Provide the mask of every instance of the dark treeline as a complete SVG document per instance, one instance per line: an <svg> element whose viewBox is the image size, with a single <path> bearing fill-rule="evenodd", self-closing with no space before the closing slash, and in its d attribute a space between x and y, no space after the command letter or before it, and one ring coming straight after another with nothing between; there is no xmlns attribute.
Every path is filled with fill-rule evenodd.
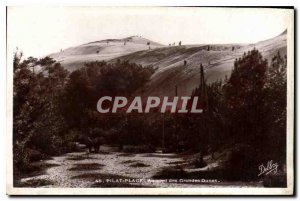
<svg viewBox="0 0 300 201"><path fill-rule="evenodd" d="M286 56L282 56L278 53L274 56L269 65L258 50L255 49L244 54L242 58L236 59L230 78L209 84L206 89L205 110L203 114L188 119L185 124L192 126L198 125L195 130L196 135L194 139L198 139L196 146L205 154L212 154L221 147L226 145L236 147L235 152L231 153L227 166L229 173L236 176L240 175L243 179L252 178L257 178L259 165L266 163L266 161L275 160L280 164L286 164L286 117L287 79L286 75L287 65L287 61ZM198 87L193 93L201 97L201 92ZM284 170L284 165L280 167Z"/></svg>
<svg viewBox="0 0 300 201"><path fill-rule="evenodd" d="M232 171L240 171L244 169L258 168L257 164L275 159L285 165L286 135L286 57L276 53L269 65L259 51L255 49L246 53L234 62L234 67L229 78L205 85L205 90L195 89L191 95L203 97L204 113L200 114L141 114L133 113L101 114L97 112L96 105L99 98L105 95L130 97L149 80L154 71L153 67L145 67L126 61L118 61L112 64L103 61L87 63L84 67L71 73L67 72L60 64L48 57L41 59L30 58L22 60L22 55L17 52L14 57L13 132L14 162L15 172L24 171L30 171L30 165L31 161L43 159L48 156L60 154L75 150L74 141L86 143L86 137L92 138L101 137L102 143L118 146L124 151L151 152L161 147L165 152L200 152L199 162L201 166L205 166L204 155L211 154L213 158L215 152L227 146L237 146L239 151L233 154L228 165Z"/></svg>
<svg viewBox="0 0 300 201"><path fill-rule="evenodd" d="M111 138L117 140L116 131L120 132L124 126L121 120L125 118L119 114L111 117L102 115L96 111L96 105L99 98L104 95L119 95L130 96L139 86L143 86L147 82L154 71L152 67L144 67L124 61L111 64L104 62L94 62L86 64L84 67L69 74L59 63L48 57L41 59L31 58L22 60L22 53L16 52L14 56L13 111L13 135L14 161L15 173L22 171L27 172L31 170L30 162L46 158L52 155L57 155L74 150L75 146L74 142L79 141L85 142L87 137L94 138L97 136L103 136L109 143Z"/></svg>

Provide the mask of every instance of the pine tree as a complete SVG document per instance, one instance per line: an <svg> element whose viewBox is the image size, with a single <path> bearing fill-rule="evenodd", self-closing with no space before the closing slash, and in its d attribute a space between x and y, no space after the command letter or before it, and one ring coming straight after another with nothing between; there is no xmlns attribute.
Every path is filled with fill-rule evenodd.
<svg viewBox="0 0 300 201"><path fill-rule="evenodd" d="M234 64L234 68L225 88L225 96L230 112L230 118L231 132L235 135L237 139L243 141L247 141L247 143L252 143L257 140L262 132L263 126L263 117L262 110L264 99L264 89L266 81L267 60L264 59L259 51L254 49L245 54L244 54L242 58L237 59Z"/></svg>

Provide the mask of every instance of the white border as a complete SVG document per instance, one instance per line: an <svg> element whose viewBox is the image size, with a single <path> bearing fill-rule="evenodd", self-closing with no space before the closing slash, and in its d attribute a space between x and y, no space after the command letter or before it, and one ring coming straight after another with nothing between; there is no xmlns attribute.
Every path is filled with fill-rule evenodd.
<svg viewBox="0 0 300 201"><path fill-rule="evenodd" d="M294 174L293 170L294 164L293 165L294 147L293 145L294 141L293 134L294 136L294 13L291 9L291 22L288 26L288 47L287 51L288 61L288 84L287 109L288 113L287 117L287 160L288 188L232 188L234 187L226 188L13 188L12 185L12 85L13 78L12 65L12 54L7 54L7 70L6 113L6 121L7 137L6 142L7 150L6 160L7 164L7 186L6 193L12 195L35 195L33 194L42 195L291 195L293 192L294 184L293 180Z"/></svg>

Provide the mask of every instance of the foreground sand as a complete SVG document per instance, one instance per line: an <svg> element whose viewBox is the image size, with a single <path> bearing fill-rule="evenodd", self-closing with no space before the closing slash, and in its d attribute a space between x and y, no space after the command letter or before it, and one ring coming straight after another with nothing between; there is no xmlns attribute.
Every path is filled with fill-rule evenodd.
<svg viewBox="0 0 300 201"><path fill-rule="evenodd" d="M42 174L21 179L21 183L25 186L38 187L57 187L61 188L76 187L163 187L213 187L248 186L262 187L261 183L226 182L214 180L213 177L211 181L199 179L195 181L183 182L183 180L175 179L169 180L153 178L157 173L166 168L175 168L179 166L183 167L184 171L189 172L205 171L219 165L216 163L212 163L204 168L193 168L186 166L191 156L175 154L147 153L137 154L125 153L114 151L108 151L109 147L102 147L100 152L91 154L86 151L71 153L56 157L54 157L50 160L44 161L43 163L51 164Z"/></svg>

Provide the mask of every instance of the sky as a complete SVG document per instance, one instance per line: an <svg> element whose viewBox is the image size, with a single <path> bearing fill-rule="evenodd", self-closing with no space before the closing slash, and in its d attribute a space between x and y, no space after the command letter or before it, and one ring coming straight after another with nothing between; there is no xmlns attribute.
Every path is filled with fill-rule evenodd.
<svg viewBox="0 0 300 201"><path fill-rule="evenodd" d="M93 7L8 7L7 12L7 31L8 51L17 48L22 51L26 57L30 56L39 57L70 47L94 41L112 38L123 38L134 35L140 35L145 38L167 45L174 42L182 41L183 44L215 44L238 43L252 43L271 38L276 36L283 32L291 21L291 14L284 9L266 9L259 8L253 9L241 8L237 9L233 8L208 8L186 7Z"/></svg>

